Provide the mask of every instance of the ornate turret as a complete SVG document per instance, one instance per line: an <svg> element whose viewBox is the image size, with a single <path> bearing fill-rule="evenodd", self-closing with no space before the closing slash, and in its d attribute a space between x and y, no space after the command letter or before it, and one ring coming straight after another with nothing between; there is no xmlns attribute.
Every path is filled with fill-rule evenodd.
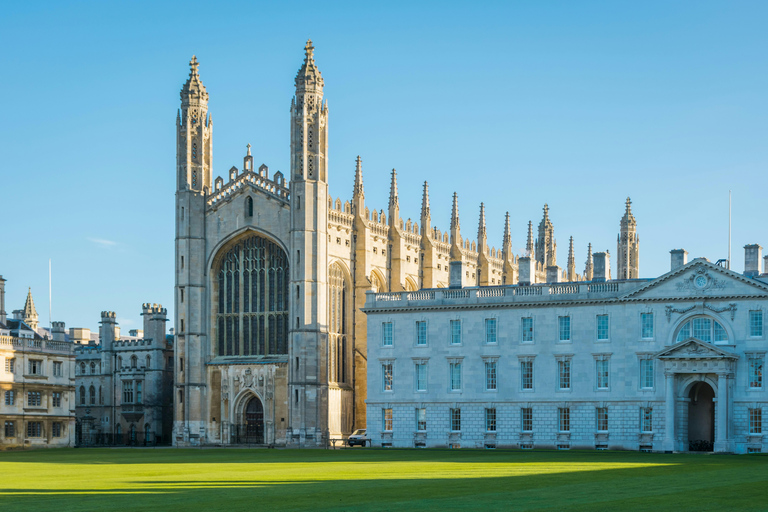
<svg viewBox="0 0 768 512"><path fill-rule="evenodd" d="M587 258L585 264L584 279L587 281L592 281L594 273L594 269L591 242L588 245L588 251Z"/></svg>
<svg viewBox="0 0 768 512"><path fill-rule="evenodd" d="M392 168L391 174L390 197L389 195L388 213L390 221L390 226L396 227L394 228L399 230L400 224L400 220L399 201L397 185L397 177L396 170Z"/></svg>
<svg viewBox="0 0 768 512"><path fill-rule="evenodd" d="M362 169L362 161L360 156L358 154L356 161L355 180L353 190L353 206L355 215L364 216L365 214L364 191Z"/></svg>
<svg viewBox="0 0 768 512"><path fill-rule="evenodd" d="M212 165L212 120L208 112L208 94L200 78L198 71L199 63L194 55L190 63L190 74L180 93L181 107L177 114L177 173L178 177L177 190L192 190L198 192L202 192L211 188L212 184L211 169Z"/></svg>
<svg viewBox="0 0 768 512"><path fill-rule="evenodd" d="M38 321L39 318L36 310L31 292L31 288L29 288L28 293L23 311L23 320L32 330L37 331L38 326L39 322Z"/></svg>
<svg viewBox="0 0 768 512"><path fill-rule="evenodd" d="M460 225L459 219L458 200L457 193L454 192L453 197L452 207L450 228L451 234L451 242L452 244L461 246Z"/></svg>
<svg viewBox="0 0 768 512"><path fill-rule="evenodd" d="M486 250L487 246L486 220L485 218L484 203L481 203L480 208L480 214L479 219L477 240L478 246L478 252L482 253Z"/></svg>
<svg viewBox="0 0 768 512"><path fill-rule="evenodd" d="M567 265L567 281L576 281L575 258L574 250L573 237L571 236L569 240L569 249Z"/></svg>
<svg viewBox="0 0 768 512"><path fill-rule="evenodd" d="M420 221L421 223L421 235L430 238L432 237L431 228L431 217L428 184L426 180L423 185L423 190Z"/></svg>
<svg viewBox="0 0 768 512"><path fill-rule="evenodd" d="M631 201L628 196L626 200L625 212L620 222L620 232L617 238L617 279L634 279L639 278L639 238L637 234L637 222L631 210Z"/></svg>
<svg viewBox="0 0 768 512"><path fill-rule="evenodd" d="M292 160L291 164L293 181L302 180L312 181L317 180L327 183L327 122L328 110L327 103L323 103L323 79L314 61L314 48L310 39L305 45L305 59L295 78L295 94L291 106L291 146Z"/></svg>
<svg viewBox="0 0 768 512"><path fill-rule="evenodd" d="M536 241L536 260L545 268L556 265L556 242L554 238L554 232L553 225L548 214L549 209L546 203L543 208L543 217L538 228L538 237Z"/></svg>
<svg viewBox="0 0 768 512"><path fill-rule="evenodd" d="M511 233L509 212L506 212L505 219L505 223L502 247L502 261L503 265L502 270L502 284L514 284L517 279L517 271L515 266L513 266L514 260L514 255L512 254Z"/></svg>
<svg viewBox="0 0 768 512"><path fill-rule="evenodd" d="M529 220L528 226L528 230L526 246L526 252L525 256L535 260L535 248L533 236L532 221Z"/></svg>

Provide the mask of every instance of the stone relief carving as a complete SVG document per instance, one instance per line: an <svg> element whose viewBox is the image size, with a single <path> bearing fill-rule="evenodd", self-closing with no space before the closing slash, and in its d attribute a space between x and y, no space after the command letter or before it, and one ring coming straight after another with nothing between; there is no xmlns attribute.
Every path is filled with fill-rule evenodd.
<svg viewBox="0 0 768 512"><path fill-rule="evenodd" d="M696 270L680 281L676 282L677 292L687 291L702 294L716 290L723 290L726 286L726 281L722 279L718 279L710 275L706 268L697 268Z"/></svg>
<svg viewBox="0 0 768 512"><path fill-rule="evenodd" d="M730 311L730 315L732 322L735 318L735 315L737 307L736 303L731 303L725 307L720 308L704 303L704 307L712 311L717 313L721 313L726 311Z"/></svg>
<svg viewBox="0 0 768 512"><path fill-rule="evenodd" d="M672 313L676 313L683 314L694 309L697 306L693 305L691 306L683 309L679 309L672 306L666 306L665 308L665 312L668 322L672 319L671 318Z"/></svg>

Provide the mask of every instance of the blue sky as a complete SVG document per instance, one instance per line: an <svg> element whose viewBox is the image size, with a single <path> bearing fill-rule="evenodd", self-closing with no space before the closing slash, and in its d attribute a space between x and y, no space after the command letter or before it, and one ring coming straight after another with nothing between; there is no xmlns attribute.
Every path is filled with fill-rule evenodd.
<svg viewBox="0 0 768 512"><path fill-rule="evenodd" d="M582 270L587 246L613 252L626 197L631 195L639 229L641 276L653 278L669 270L669 249L685 247L692 257L726 258L728 190L733 190L733 269L743 270L743 244L768 242L765 208L768 126L768 71L766 63L768 2L619 2L215 2L10 2L0 20L3 112L0 134L2 244L0 272L7 280L7 311L21 307L31 285L43 324L48 322L48 258L53 260L53 319L97 329L100 310L115 310L124 330L140 326L142 302L159 302L172 309L174 232L175 116L190 57L196 53L214 119L214 176L242 163L246 143L252 143L256 163L287 172L289 152L288 110L306 39L312 37L330 108L330 192L344 200L351 197L356 154L363 158L367 205L386 209L390 169L397 168L403 217L418 218L422 183L429 180L433 222L442 230L448 229L452 192L458 191L463 236L475 238L480 201L485 203L490 244L500 247L505 211L511 212L513 250L523 249L528 219L538 224L544 202L549 203L561 266L565 266L569 235L575 239L577 267Z"/></svg>

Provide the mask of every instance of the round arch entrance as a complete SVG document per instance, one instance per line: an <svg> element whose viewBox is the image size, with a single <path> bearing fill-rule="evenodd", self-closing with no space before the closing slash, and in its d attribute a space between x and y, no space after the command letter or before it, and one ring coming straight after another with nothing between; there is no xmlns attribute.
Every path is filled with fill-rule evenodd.
<svg viewBox="0 0 768 512"><path fill-rule="evenodd" d="M688 396L688 431L689 451L698 451L709 452L713 451L715 428L715 410L714 401L715 393L713 389L707 382L700 381L691 386Z"/></svg>
<svg viewBox="0 0 768 512"><path fill-rule="evenodd" d="M258 397L254 396L248 401L245 411L246 443L251 444L264 444L264 411L262 402Z"/></svg>

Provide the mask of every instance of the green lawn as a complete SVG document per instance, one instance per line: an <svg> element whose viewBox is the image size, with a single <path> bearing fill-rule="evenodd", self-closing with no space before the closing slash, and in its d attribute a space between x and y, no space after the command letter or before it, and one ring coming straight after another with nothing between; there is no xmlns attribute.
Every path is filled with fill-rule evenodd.
<svg viewBox="0 0 768 512"><path fill-rule="evenodd" d="M402 510L406 509L477 510L768 510L768 458L759 456L645 454L632 452L418 450L368 449L337 450L141 449L66 449L0 453L0 510L100 510L185 510Z"/></svg>

